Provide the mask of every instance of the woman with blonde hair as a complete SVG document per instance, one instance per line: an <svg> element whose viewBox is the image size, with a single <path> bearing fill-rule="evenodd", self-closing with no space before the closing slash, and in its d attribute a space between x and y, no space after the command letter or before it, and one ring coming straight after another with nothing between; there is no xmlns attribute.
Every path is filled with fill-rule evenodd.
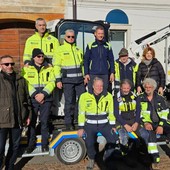
<svg viewBox="0 0 170 170"><path fill-rule="evenodd" d="M143 58L139 66L136 79L137 83L136 81L137 89L137 93L141 93L142 91L142 83L145 78L153 78L157 83L157 87L156 91L160 94L163 95L163 91L165 86L165 73L162 65L155 57L155 51L151 46L150 48L149 46L145 48L143 52Z"/></svg>

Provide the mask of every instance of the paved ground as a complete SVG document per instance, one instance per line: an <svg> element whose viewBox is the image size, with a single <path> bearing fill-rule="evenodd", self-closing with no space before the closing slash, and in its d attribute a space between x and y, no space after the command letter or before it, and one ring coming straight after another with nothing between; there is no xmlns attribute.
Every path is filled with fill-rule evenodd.
<svg viewBox="0 0 170 170"><path fill-rule="evenodd" d="M41 156L39 157L35 157L30 160L25 158L24 158L18 162L15 168L17 170L23 169L24 170L85 170L86 165L87 161L86 160L82 160L80 163L73 165L67 165L61 164L59 161L58 163L54 157L44 156L45 157ZM170 161L169 157L165 156L166 155L161 155L161 162L160 164L161 170L170 170ZM132 167L126 166L126 169L123 170L137 170L140 168L134 167ZM96 163L95 166L94 170L98 170L103 169L98 167ZM114 166L114 165L115 164L111 165ZM120 169L116 169L119 170L121 170ZM22 164L25 163L27 164ZM122 170L122 167L121 169Z"/></svg>
<svg viewBox="0 0 170 170"><path fill-rule="evenodd" d="M15 167L16 170L21 170L19 169L26 170L84 170L86 166L87 160L85 159L78 163L74 165L65 165L57 161L56 157L44 156L37 156L35 157L34 157L18 159L18 161ZM129 155L128 159L126 159L114 158L109 164L108 169L111 170L150 170L148 162L149 161L148 157L142 157L139 159L138 159L134 156ZM170 158L162 152L162 149L160 149L161 155L160 169L163 170L170 170ZM95 165L95 166L94 170L103 170L105 169L102 164L102 162L99 155L97 162Z"/></svg>
<svg viewBox="0 0 170 170"><path fill-rule="evenodd" d="M105 166L102 160L103 156L103 153L98 154L94 170L150 170L150 162L151 164L150 157L147 156L149 155L136 154L140 153L134 148L131 153L127 156L122 158L123 157L118 157L117 154L113 155L110 159ZM61 163L57 160L56 156L51 157L47 155L48 156L37 156L33 157L19 158L16 163L15 170L84 170L86 169L87 159L85 159L78 163L74 165L65 165ZM170 158L162 151L165 150L170 156L170 149L168 149L166 144L164 147L163 145L161 150L161 148L159 148L161 156L160 169L163 170L170 170ZM106 167L107 164L107 169ZM170 148L170 144L169 147Z"/></svg>

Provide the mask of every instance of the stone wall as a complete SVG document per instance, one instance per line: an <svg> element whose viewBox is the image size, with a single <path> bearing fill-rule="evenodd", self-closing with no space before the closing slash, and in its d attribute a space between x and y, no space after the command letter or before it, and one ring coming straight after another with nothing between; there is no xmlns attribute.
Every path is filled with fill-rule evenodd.
<svg viewBox="0 0 170 170"><path fill-rule="evenodd" d="M48 22L48 20L64 18L65 10L66 0L50 0L46 1L38 0L0 0L0 19L17 19L30 20L34 20L39 17L45 18Z"/></svg>

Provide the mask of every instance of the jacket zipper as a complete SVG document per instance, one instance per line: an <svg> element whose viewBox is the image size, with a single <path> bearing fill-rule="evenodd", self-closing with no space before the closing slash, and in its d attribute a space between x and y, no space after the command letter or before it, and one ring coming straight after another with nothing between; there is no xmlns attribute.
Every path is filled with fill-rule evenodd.
<svg viewBox="0 0 170 170"><path fill-rule="evenodd" d="M73 49L72 45L71 48L72 51L75 64L77 76L78 77L77 69L77 65L74 52Z"/></svg>
<svg viewBox="0 0 170 170"><path fill-rule="evenodd" d="M99 116L98 111L98 107L99 101L100 103L103 98L103 96L99 99L98 104L96 101L97 107L97 119ZM98 126L98 118L97 120L97 128ZM102 110L101 109L101 111L102 111Z"/></svg>
<svg viewBox="0 0 170 170"><path fill-rule="evenodd" d="M102 46L100 45L98 45L98 50L100 58L100 73L102 68L101 66L102 56Z"/></svg>

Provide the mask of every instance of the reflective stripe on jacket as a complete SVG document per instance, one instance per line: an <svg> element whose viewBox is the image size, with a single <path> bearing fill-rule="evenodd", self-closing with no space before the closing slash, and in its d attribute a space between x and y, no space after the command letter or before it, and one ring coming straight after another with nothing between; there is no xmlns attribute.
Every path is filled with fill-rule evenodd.
<svg viewBox="0 0 170 170"><path fill-rule="evenodd" d="M117 97L120 101L119 102L119 112L121 115L121 112L125 112L134 111L136 110L136 106L135 95L133 93L129 93L132 95L129 95L129 100L128 101L123 97L120 96L120 91L117 95ZM121 97L121 101L120 99Z"/></svg>
<svg viewBox="0 0 170 170"><path fill-rule="evenodd" d="M28 67L24 67L22 71L22 73L25 79L27 80L28 84L29 93L32 98L34 98L35 95L39 93L43 93L46 97L51 94L55 86L55 82L54 71L52 66L43 66L38 74L38 70L33 66L29 65Z"/></svg>
<svg viewBox="0 0 170 170"><path fill-rule="evenodd" d="M128 121L133 120L134 120L134 124L135 122L139 123L140 121L140 115L138 114L136 114L136 97L134 93L133 92L129 92L129 94L125 96L121 95L121 94L120 90L115 97L114 100L114 112L117 120L120 124L124 126L126 124L128 124Z"/></svg>
<svg viewBox="0 0 170 170"><path fill-rule="evenodd" d="M136 74L138 70L138 66L131 58L130 61L127 65L123 65L119 60L120 59L116 60L114 63L115 67L115 84L114 84L116 89L120 89L120 81L123 79L130 79L128 80L132 81L133 85L133 89L136 85ZM122 76L121 73L124 73Z"/></svg>
<svg viewBox="0 0 170 170"><path fill-rule="evenodd" d="M113 98L111 94L109 93L108 92L106 96L102 95L97 103L95 98L94 95L87 92L85 92L80 96L79 103L79 107L78 124L81 128L82 127L86 124L84 123L95 124L101 124L109 122L111 125L115 125L115 117L113 113Z"/></svg>
<svg viewBox="0 0 170 170"><path fill-rule="evenodd" d="M100 41L96 40L95 42L91 43L88 44L86 50L84 58L84 65L85 75L89 74L94 75L108 75L112 73L114 73L114 58L113 53L111 47L111 45L107 42L103 40L104 41Z"/></svg>
<svg viewBox="0 0 170 170"><path fill-rule="evenodd" d="M140 104L142 121L145 123L145 122L149 122L152 123L152 119L151 117L153 110L154 109L155 109L156 113L158 116L160 120L159 122L158 122L161 127L164 123L165 122L169 123L168 118L169 110L167 106L164 98L160 95L155 92L154 93L153 99L154 101L154 108L153 108L152 104L147 98L146 94L144 93L141 94L138 98L137 102L141 103Z"/></svg>
<svg viewBox="0 0 170 170"><path fill-rule="evenodd" d="M70 44L65 41L63 42L65 43L58 48L56 56L53 60L54 70L57 83L58 82L62 81L64 83L74 83L74 79L78 79L81 81L83 81L83 54L81 50L77 48L75 44Z"/></svg>
<svg viewBox="0 0 170 170"><path fill-rule="evenodd" d="M25 64L31 60L32 56L32 51L34 48L38 48L42 50L47 58L51 60L55 56L57 48L58 48L60 44L59 45L58 39L51 35L47 32L45 33L43 37L42 38L38 32L34 32L36 33L30 37L26 40L26 42L25 46L23 59Z"/></svg>

